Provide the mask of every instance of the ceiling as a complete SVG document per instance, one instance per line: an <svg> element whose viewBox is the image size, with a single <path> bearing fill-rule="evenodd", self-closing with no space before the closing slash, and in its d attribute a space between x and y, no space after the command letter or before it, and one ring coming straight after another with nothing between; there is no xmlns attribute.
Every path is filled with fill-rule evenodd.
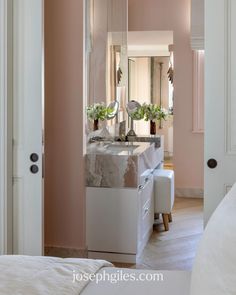
<svg viewBox="0 0 236 295"><path fill-rule="evenodd" d="M129 56L166 56L170 55L169 52L169 45L173 45L173 31L129 31L128 34L128 52Z"/></svg>

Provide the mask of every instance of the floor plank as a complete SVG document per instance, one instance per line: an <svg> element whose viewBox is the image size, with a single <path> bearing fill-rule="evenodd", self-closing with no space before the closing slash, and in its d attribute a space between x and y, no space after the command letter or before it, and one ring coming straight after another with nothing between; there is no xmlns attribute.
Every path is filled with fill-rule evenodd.
<svg viewBox="0 0 236 295"><path fill-rule="evenodd" d="M139 259L137 264L133 265L125 264L114 264L118 267L125 267L143 269L166 270L191 270L196 252L197 246L202 235L203 231L203 199L185 198L176 198L173 213L173 221L170 225L170 230L167 232L164 231L164 227L161 219L154 226L154 230L150 240Z"/></svg>

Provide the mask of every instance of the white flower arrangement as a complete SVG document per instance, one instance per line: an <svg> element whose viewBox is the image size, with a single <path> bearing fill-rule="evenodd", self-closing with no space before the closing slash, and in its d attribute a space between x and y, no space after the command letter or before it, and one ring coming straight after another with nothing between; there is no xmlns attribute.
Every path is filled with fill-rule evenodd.
<svg viewBox="0 0 236 295"><path fill-rule="evenodd" d="M86 110L88 119L92 121L96 120L100 120L103 121L107 119L110 113L111 114L113 112L113 108L110 108L106 106L104 102L100 103L95 103L87 107Z"/></svg>
<svg viewBox="0 0 236 295"><path fill-rule="evenodd" d="M164 119L162 120L166 120L168 113L165 109L155 104L148 104L144 103L142 107L143 108L144 116L145 121L152 121L159 120L157 121Z"/></svg>

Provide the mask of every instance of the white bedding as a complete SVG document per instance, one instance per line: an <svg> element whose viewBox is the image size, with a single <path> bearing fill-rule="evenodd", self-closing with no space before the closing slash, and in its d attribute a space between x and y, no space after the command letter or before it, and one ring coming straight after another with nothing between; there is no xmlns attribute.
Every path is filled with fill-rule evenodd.
<svg viewBox="0 0 236 295"><path fill-rule="evenodd" d="M110 263L100 260L78 259L66 259L46 257L10 256L0 256L0 295L92 295L116 295L120 294L125 295L131 294L140 295L156 295L160 294L171 295L189 295L190 276L190 272L172 271L163 271L139 270L114 268ZM81 281L73 283L74 274L104 274L104 270L107 275L116 274L134 275L137 281L119 281L115 284L107 279L98 283L94 281L88 283L88 281ZM159 274L163 275L161 280L150 281L145 279L141 281L139 277L140 274L147 275Z"/></svg>
<svg viewBox="0 0 236 295"><path fill-rule="evenodd" d="M200 244L193 269L191 289L191 295L236 295L236 183L228 194L227 194L214 213L209 221Z"/></svg>
<svg viewBox="0 0 236 295"><path fill-rule="evenodd" d="M159 271L143 270L123 269L113 268L111 264L105 261L100 260L78 259L68 259L45 257L9 256L0 256L0 295L94 295L128 295L132 294L139 295L173 295L190 295L190 281L191 273L178 271ZM227 196L226 196L213 215L209 222L203 237L194 267L192 276L191 295L236 295L236 257L235 253L236 237L236 184ZM100 275L104 272L109 275L116 274L121 271L127 275L134 274L137 280L123 280L113 283L107 279L98 283L94 281L89 282L85 280L73 283L74 274L95 274ZM139 280L139 273L152 275L157 273L163 275L163 280Z"/></svg>
<svg viewBox="0 0 236 295"><path fill-rule="evenodd" d="M109 263L101 260L77 259L68 259L45 257L12 256L0 256L0 295L79 295L87 284L85 280L73 283L73 273L79 274L84 273L90 274L98 272L102 267L113 266Z"/></svg>

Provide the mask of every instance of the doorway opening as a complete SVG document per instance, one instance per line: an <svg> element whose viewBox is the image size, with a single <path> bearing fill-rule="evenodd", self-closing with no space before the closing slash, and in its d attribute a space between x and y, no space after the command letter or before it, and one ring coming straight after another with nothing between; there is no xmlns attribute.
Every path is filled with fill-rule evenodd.
<svg viewBox="0 0 236 295"><path fill-rule="evenodd" d="M164 109L167 115L166 119L157 121L156 135L161 136L164 140L164 162L163 169L174 170L175 176L179 182L180 169L175 169L175 162L182 158L177 151L176 160L174 147L176 144L181 145L181 139L175 140L174 146L175 121L175 86L179 87L179 81L174 83L175 73L174 31L133 31L128 33L128 54L129 76L129 101L135 100L142 104L154 104ZM192 190L180 190L177 182L177 187L175 191L175 201L173 209L173 221L170 225L169 230L165 232L161 216L155 221L153 234L148 244L139 258L138 264L143 268L159 269L188 270L192 268L193 260L195 256L197 245L203 231L203 199L195 195L192 195ZM204 51L193 53L193 68L198 70L198 75L194 75L193 86L193 98L194 110L198 110L198 112L193 112L193 133L200 133L203 129L204 122L201 118L203 103L203 92L199 92L204 78ZM150 131L149 121L141 120L134 123L135 131L138 135L148 135ZM187 109L186 112L192 112L192 109Z"/></svg>

